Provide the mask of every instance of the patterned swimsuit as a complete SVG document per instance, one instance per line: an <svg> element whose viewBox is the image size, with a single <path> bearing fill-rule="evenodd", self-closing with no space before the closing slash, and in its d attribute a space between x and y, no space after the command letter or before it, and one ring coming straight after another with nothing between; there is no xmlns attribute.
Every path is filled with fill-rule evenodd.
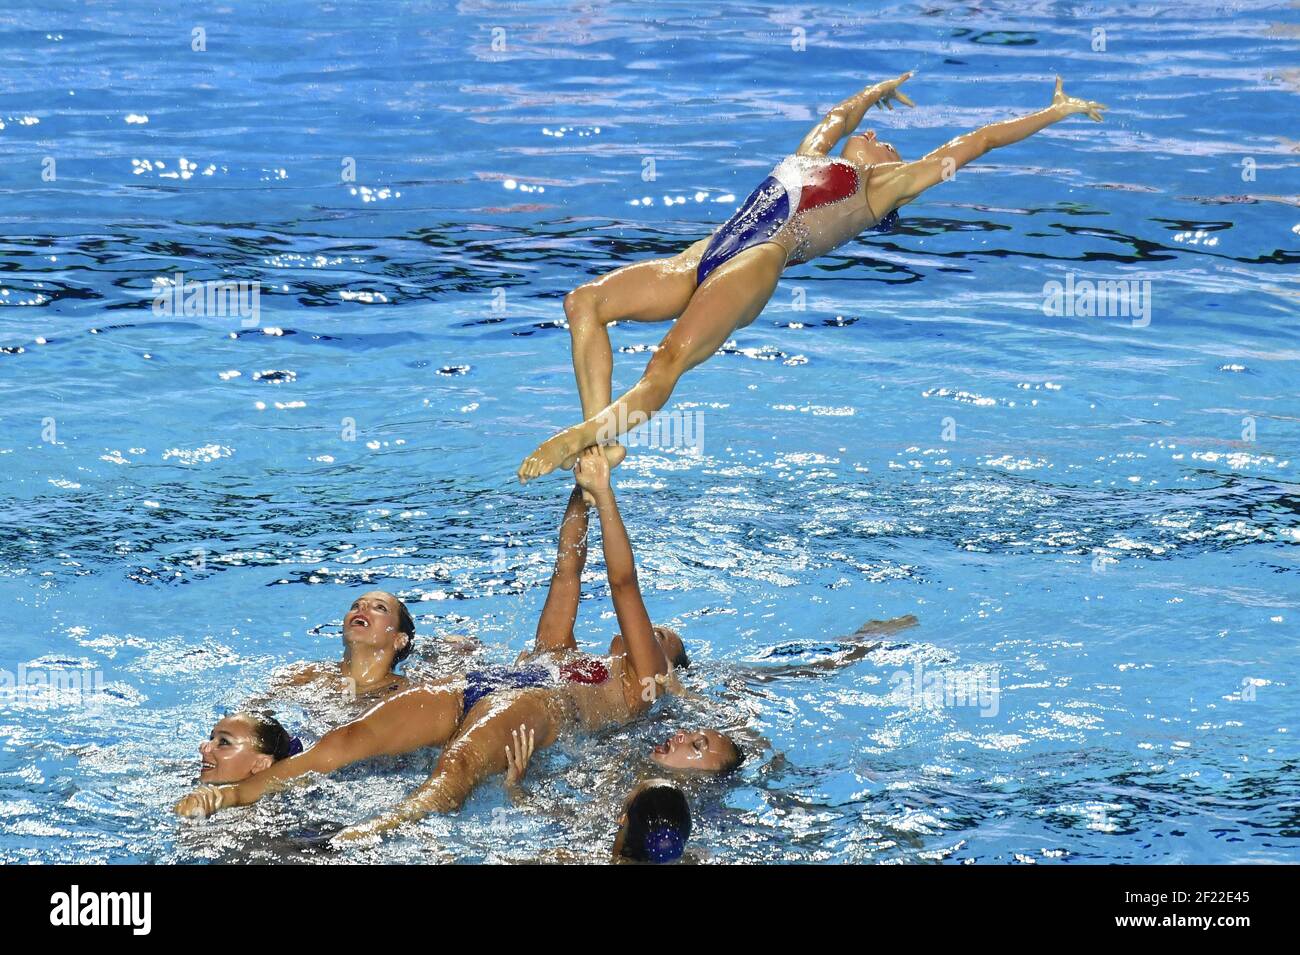
<svg viewBox="0 0 1300 955"><path fill-rule="evenodd" d="M697 268L697 284L703 283L711 272L746 249L770 241L795 217L807 211L849 199L857 193L861 181L857 168L845 160L829 157L791 156L782 161L710 240ZM897 222L897 211L892 211L870 228L878 232L889 232ZM787 264L798 264L805 260L793 256Z"/></svg>

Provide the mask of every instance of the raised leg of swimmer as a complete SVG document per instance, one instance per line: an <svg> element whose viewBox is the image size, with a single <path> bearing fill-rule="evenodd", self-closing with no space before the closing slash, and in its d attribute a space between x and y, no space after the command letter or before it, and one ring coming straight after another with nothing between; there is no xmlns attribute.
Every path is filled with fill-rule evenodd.
<svg viewBox="0 0 1300 955"><path fill-rule="evenodd" d="M564 305L570 331L573 365L585 420L610 404L612 385L612 352L608 332L609 323L623 320L657 322L674 319L685 309L696 287L695 272L707 241L700 241L675 256L625 266L581 286L566 295ZM607 453L615 466L625 454L620 445L612 445Z"/></svg>
<svg viewBox="0 0 1300 955"><path fill-rule="evenodd" d="M581 489L575 486L571 494L561 524L556 562L545 602L538 621L534 646L535 652L576 649L577 645L573 634L581 593L581 578L587 556L588 511Z"/></svg>
<svg viewBox="0 0 1300 955"><path fill-rule="evenodd" d="M611 440L645 423L665 405L681 375L713 355L735 330L748 324L763 310L785 265L784 249L771 243L748 249L717 269L693 295L687 307L652 358L640 380L628 392L585 421L552 437L529 456L520 467L517 475L525 482L560 467L569 468L580 451L594 444Z"/></svg>

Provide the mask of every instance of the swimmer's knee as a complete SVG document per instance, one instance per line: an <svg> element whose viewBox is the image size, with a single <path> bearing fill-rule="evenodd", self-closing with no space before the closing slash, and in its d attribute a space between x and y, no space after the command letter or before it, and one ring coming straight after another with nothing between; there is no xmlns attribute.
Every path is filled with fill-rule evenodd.
<svg viewBox="0 0 1300 955"><path fill-rule="evenodd" d="M444 750L436 766L435 775L458 776L464 775L470 767L472 762L464 747L454 745Z"/></svg>
<svg viewBox="0 0 1300 955"><path fill-rule="evenodd" d="M582 326L587 326L598 324L600 320L598 314L596 292L587 285L583 285L567 293L564 299L564 310L572 332Z"/></svg>

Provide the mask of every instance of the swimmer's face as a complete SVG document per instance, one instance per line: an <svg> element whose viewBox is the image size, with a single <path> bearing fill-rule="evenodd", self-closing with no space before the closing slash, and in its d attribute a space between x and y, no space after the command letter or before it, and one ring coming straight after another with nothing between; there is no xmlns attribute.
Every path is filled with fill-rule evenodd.
<svg viewBox="0 0 1300 955"><path fill-rule="evenodd" d="M258 751L254 728L248 720L237 716L224 718L216 724L208 739L200 745L201 762L200 783L232 783L241 781L271 765L274 759L269 755Z"/></svg>
<svg viewBox="0 0 1300 955"><path fill-rule="evenodd" d="M654 626L653 631L655 636L664 652L665 656L670 662L679 659L684 651L684 645L679 635L668 627ZM609 649L609 655L614 656L626 654L627 650L625 641L621 634L616 634L612 640Z"/></svg>
<svg viewBox="0 0 1300 955"><path fill-rule="evenodd" d="M409 636L400 630L399 600L389 592L373 591L360 596L352 605L345 616L343 624L344 643L391 650L396 653L406 646Z"/></svg>
<svg viewBox="0 0 1300 955"><path fill-rule="evenodd" d="M879 141L876 137L875 130L864 133L850 136L840 154L845 158L859 165L867 165L879 163L901 162L901 156L892 144Z"/></svg>
<svg viewBox="0 0 1300 955"><path fill-rule="evenodd" d="M735 746L729 737L713 729L679 730L662 743L654 747L650 757L659 767L680 772L717 773L735 764L738 754Z"/></svg>

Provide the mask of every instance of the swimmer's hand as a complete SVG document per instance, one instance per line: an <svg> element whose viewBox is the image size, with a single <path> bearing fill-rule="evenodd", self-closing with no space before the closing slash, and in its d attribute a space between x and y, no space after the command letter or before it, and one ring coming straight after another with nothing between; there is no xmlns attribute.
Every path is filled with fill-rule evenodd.
<svg viewBox="0 0 1300 955"><path fill-rule="evenodd" d="M1084 114L1096 122L1103 122L1102 112L1108 107L1100 103L1066 95L1063 90L1063 81L1059 74L1056 78L1052 107L1061 113L1063 117L1076 114Z"/></svg>
<svg viewBox="0 0 1300 955"><path fill-rule="evenodd" d="M507 766L505 777L505 784L513 797L519 795L519 789L534 751L534 731L528 728L522 722L518 728L512 731L512 744L505 747Z"/></svg>
<svg viewBox="0 0 1300 955"><path fill-rule="evenodd" d="M579 455L574 467L575 480L584 493L584 499L590 494L593 504L603 493L610 491L610 471L609 464L600 447L594 446L587 449Z"/></svg>
<svg viewBox="0 0 1300 955"><path fill-rule="evenodd" d="M881 92L875 105L882 110L888 108L891 112L894 108L893 103L898 102L913 108L916 104L905 94L898 90L900 86L914 75L912 70L893 79L884 81L876 86Z"/></svg>
<svg viewBox="0 0 1300 955"><path fill-rule="evenodd" d="M216 785L206 784L200 786L177 802L174 807L175 814L184 817L194 819L202 819L211 816L222 807L223 803L222 787Z"/></svg>

